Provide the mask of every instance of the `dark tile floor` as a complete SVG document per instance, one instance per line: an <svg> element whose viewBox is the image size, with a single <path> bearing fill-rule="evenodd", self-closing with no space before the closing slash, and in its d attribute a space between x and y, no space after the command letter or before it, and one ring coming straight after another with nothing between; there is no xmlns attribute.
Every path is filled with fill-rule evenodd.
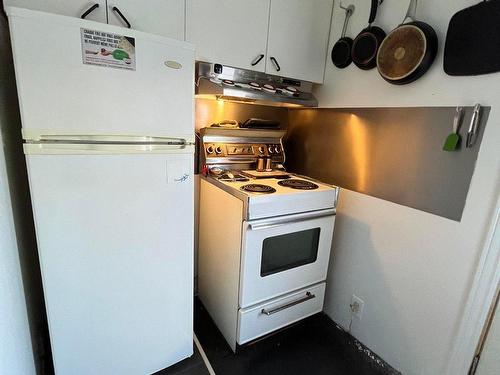
<svg viewBox="0 0 500 375"><path fill-rule="evenodd" d="M195 332L211 364L217 375L275 375L279 374L296 375L375 375L400 374L386 364L370 357L353 337L337 327L325 314L317 314L271 336L247 346L240 348L237 354L233 353L216 327L200 301L195 300Z"/></svg>
<svg viewBox="0 0 500 375"><path fill-rule="evenodd" d="M154 375L210 375L207 369L199 351L193 342L194 350L194 354L190 357L168 368L161 371L155 373Z"/></svg>

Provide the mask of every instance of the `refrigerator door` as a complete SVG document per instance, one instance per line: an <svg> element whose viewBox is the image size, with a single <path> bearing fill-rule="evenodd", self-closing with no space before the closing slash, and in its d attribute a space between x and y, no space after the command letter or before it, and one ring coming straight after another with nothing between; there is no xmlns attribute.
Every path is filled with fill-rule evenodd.
<svg viewBox="0 0 500 375"><path fill-rule="evenodd" d="M194 47L188 43L105 24L18 8L7 8L9 20L23 128L24 139L38 139L40 135L141 135L178 137L194 141L193 109L194 85ZM111 59L109 52L115 49L105 46L106 41L96 41L95 55L89 53L90 45L83 42L82 32L100 33L98 38L125 36L132 42L124 46L130 59L125 59L122 51L116 55L117 59ZM119 65L115 67L93 65L83 62L90 57L97 60L106 58ZM102 55L101 49L109 49L107 57Z"/></svg>
<svg viewBox="0 0 500 375"><path fill-rule="evenodd" d="M178 153L162 154L147 153L137 154L90 154L81 149L62 155L28 148L27 163L54 363L57 374L150 374L192 355L193 277L193 162L192 145Z"/></svg>

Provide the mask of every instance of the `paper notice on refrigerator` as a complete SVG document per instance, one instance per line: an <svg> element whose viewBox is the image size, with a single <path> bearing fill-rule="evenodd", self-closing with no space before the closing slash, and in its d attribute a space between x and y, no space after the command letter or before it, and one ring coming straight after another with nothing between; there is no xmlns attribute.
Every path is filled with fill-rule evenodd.
<svg viewBox="0 0 500 375"><path fill-rule="evenodd" d="M130 70L136 70L135 49L135 38L116 34L83 28L81 28L81 35L82 55L83 63L86 64Z"/></svg>

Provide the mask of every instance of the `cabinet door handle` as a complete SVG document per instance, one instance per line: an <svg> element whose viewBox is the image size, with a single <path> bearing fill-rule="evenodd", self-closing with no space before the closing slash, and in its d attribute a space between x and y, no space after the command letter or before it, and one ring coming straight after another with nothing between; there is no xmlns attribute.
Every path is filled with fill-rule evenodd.
<svg viewBox="0 0 500 375"><path fill-rule="evenodd" d="M251 64L253 66L257 65L264 57L265 55L263 54L261 54L253 60Z"/></svg>
<svg viewBox="0 0 500 375"><path fill-rule="evenodd" d="M280 71L281 70L280 66L277 61L276 58L271 56L270 59L273 64L275 67L276 71Z"/></svg>
<svg viewBox="0 0 500 375"><path fill-rule="evenodd" d="M94 5L93 5L88 9L81 15L81 19L84 19L91 13L96 9L99 8L99 4L98 3L94 3Z"/></svg>
<svg viewBox="0 0 500 375"><path fill-rule="evenodd" d="M131 25L127 19L122 13L116 6L113 6L112 10L119 15L119 16L125 24L126 24L127 28L131 28Z"/></svg>

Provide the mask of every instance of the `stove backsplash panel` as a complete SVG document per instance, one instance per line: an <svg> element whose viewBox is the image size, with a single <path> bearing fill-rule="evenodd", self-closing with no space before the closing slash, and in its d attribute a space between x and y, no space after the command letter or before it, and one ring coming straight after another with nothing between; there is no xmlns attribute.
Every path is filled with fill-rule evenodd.
<svg viewBox="0 0 500 375"><path fill-rule="evenodd" d="M466 148L465 142L474 107L464 107L465 112L459 133L462 140L457 151L443 152L443 145L448 134L452 132L455 107L416 107L409 108L304 109L289 110L288 131L285 140L285 148L287 156L286 167L290 171L310 176L331 184L458 221L461 219L468 191L491 107L482 107L477 139L473 148Z"/></svg>

